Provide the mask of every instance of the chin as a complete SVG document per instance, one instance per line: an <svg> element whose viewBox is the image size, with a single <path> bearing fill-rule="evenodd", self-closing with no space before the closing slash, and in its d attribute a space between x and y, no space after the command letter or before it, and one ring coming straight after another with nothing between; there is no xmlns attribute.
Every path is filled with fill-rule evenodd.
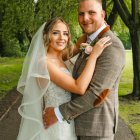
<svg viewBox="0 0 140 140"><path fill-rule="evenodd" d="M90 34L94 32L92 31L88 28L85 29L84 27L83 31L87 34Z"/></svg>
<svg viewBox="0 0 140 140"><path fill-rule="evenodd" d="M65 48L65 46L62 46L58 47L60 51L64 50Z"/></svg>
<svg viewBox="0 0 140 140"><path fill-rule="evenodd" d="M89 35L93 33L92 31L86 31L85 29L85 33Z"/></svg>

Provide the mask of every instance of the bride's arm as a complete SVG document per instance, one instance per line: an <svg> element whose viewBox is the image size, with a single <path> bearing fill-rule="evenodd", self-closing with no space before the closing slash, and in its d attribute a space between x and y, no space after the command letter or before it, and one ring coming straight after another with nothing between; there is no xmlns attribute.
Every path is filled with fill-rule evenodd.
<svg viewBox="0 0 140 140"><path fill-rule="evenodd" d="M75 45L74 43L73 50L73 56L72 56L73 58L76 54L77 55L80 51L79 47L80 49L80 44L84 42L86 42L86 34L83 34L77 41ZM67 54L68 52L66 48L63 52L63 56L62 56L64 61L68 60L67 59Z"/></svg>
<svg viewBox="0 0 140 140"><path fill-rule="evenodd" d="M84 95L85 92L90 82L94 72L96 61L98 57L102 52L104 48L110 45L112 43L106 43L111 39L107 37L104 37L104 38L97 42L92 51L90 55L84 69L81 74L76 80L72 78L72 76L66 74L62 71L54 64L50 61L47 62L49 72L51 80L52 81L59 86L64 89L71 92L76 93L74 94ZM104 45L105 44L107 45Z"/></svg>

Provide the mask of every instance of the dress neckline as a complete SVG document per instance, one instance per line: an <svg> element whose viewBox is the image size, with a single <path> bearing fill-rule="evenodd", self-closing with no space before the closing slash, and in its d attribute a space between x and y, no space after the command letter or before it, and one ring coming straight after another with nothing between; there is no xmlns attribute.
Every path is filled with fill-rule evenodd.
<svg viewBox="0 0 140 140"><path fill-rule="evenodd" d="M64 67L60 67L60 69L66 70L69 71L68 69Z"/></svg>

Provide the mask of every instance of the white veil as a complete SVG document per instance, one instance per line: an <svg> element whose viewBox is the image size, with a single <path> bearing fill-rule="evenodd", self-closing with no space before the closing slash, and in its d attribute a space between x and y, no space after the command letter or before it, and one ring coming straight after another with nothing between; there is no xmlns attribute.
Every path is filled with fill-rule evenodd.
<svg viewBox="0 0 140 140"><path fill-rule="evenodd" d="M46 51L44 46L43 35L43 30L45 26L45 22L39 29L34 36L30 45L30 47L24 61L21 77L20 77L17 88L18 91L23 94L23 97L22 102L18 110L19 113L22 117L19 133L17 139L18 140L40 140L40 134L44 129L42 117L43 107L43 96L45 93L49 85L50 81L50 77L47 69L46 60Z"/></svg>

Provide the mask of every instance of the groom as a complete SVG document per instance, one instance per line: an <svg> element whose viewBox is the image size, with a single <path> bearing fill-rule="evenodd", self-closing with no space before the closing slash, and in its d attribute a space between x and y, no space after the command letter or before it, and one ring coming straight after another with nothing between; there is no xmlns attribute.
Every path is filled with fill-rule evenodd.
<svg viewBox="0 0 140 140"><path fill-rule="evenodd" d="M109 28L104 19L105 17L105 13L102 8L102 0L80 0L78 18L80 26L87 35L87 42L91 44L96 41L100 38L105 36L109 36L113 39L111 41L112 45L106 48L98 59L96 65L95 71L91 81L87 90L84 96L77 96L73 94L73 100L67 103L61 105L57 108L54 109L52 108L47 109L44 115L46 117L44 121L47 125L51 125L57 121L67 120L68 123L70 119L75 119L75 124L76 134L79 140L113 140L117 128L118 118L118 85L121 73L124 67L125 63L125 55L123 46L121 42L112 32ZM86 56L83 51L79 56L75 64L73 72L73 76L75 79L79 76L83 69L86 63L86 59L87 55ZM55 113L57 116L56 118Z"/></svg>

